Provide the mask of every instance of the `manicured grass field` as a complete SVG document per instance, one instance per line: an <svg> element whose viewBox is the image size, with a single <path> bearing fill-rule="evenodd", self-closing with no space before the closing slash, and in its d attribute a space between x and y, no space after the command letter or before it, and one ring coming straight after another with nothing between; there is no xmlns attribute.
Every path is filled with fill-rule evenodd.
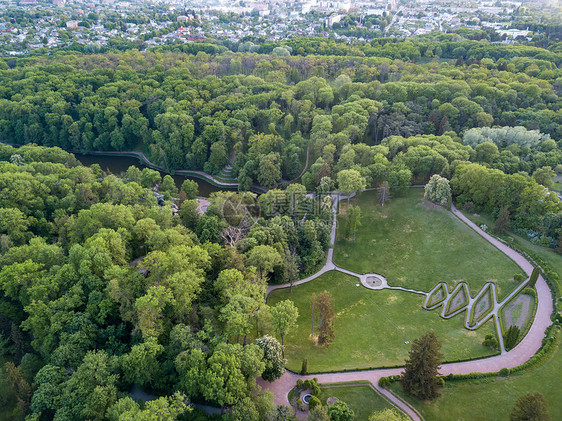
<svg viewBox="0 0 562 421"><path fill-rule="evenodd" d="M469 284L473 297L488 280L496 283L500 298L506 296L517 285L512 276L522 271L516 264L444 208L434 206L423 201L423 189L411 189L405 196L391 199L383 207L377 205L377 192L364 192L357 198L362 212L361 226L357 230L356 241L348 241L342 238L342 232L338 228L338 237L336 242L334 260L337 265L358 273L375 272L387 277L389 285L407 287L428 292L439 281L447 282L450 289L459 281L464 280Z"/></svg>
<svg viewBox="0 0 562 421"><path fill-rule="evenodd" d="M424 296L406 292L387 290L374 291L361 286L356 286L358 279L340 272L331 271L308 283L294 287L292 294L286 289L273 291L269 296L268 304L273 305L280 300L292 299L299 310L298 327L285 337L286 356L288 360L288 369L299 372L303 358L308 358L308 371L312 372L400 365L404 363L411 345L405 343L421 336L429 330L433 330L443 343L442 351L446 360L463 359L490 355L490 349L481 345L486 334L496 334L490 321L475 331L466 330L463 326L465 311L449 320L440 319L438 311L427 311L422 308ZM310 298L313 293L319 293L328 290L334 296L336 313L335 330L335 341L328 347L317 347L310 338L311 330L311 319Z"/></svg>
<svg viewBox="0 0 562 421"><path fill-rule="evenodd" d="M464 420L495 420L500 421L509 420L509 415L518 397L528 392L540 392L546 399L552 420L562 420L562 399L560 399L560 375L562 368L562 354L559 337L557 349L549 360L540 366L524 373L504 378L487 379L447 383L442 391L442 396L431 402L422 402L403 395L400 385L396 383L391 386L393 391L398 393L417 408L427 420L437 421Z"/></svg>
<svg viewBox="0 0 562 421"><path fill-rule="evenodd" d="M357 421L366 421L373 412L382 410L388 408L393 408L393 406L377 393L368 385L336 385L332 386L322 386L320 398L323 404L326 404L326 399L330 397L336 397L347 404L354 412Z"/></svg>

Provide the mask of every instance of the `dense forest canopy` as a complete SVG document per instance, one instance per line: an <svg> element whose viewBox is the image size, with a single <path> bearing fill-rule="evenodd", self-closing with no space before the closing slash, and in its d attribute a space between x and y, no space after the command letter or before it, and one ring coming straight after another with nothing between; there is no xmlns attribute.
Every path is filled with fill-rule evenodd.
<svg viewBox="0 0 562 421"><path fill-rule="evenodd" d="M456 205L488 213L539 244L562 251L562 203L552 189L555 172L562 173L562 130L560 53L533 47L499 45L475 41L374 42L359 48L331 41L298 39L279 44L234 52L216 44L191 44L141 52L41 56L0 60L0 144L0 344L9 361L6 378L17 400L19 417L28 412L35 419L151 419L158 411L173 420L187 411L188 400L228 407L233 419L259 420L272 410L272 398L256 385L256 378L274 379L284 372L281 339L296 315L290 300L271 308L264 302L268 284L290 282L316 271L325 261L333 218L331 191L350 195L363 189L383 187L385 200L438 173L449 187ZM207 211L201 215L195 202L196 188L186 182L179 191L171 178L149 168L130 167L123 175L105 174L98 165L83 167L70 151L133 151L143 152L150 161L170 172L182 169L199 170L217 176L226 171L239 182L239 191L212 193ZM136 386L161 397L140 406L128 392ZM259 196L247 190L257 183L267 192Z"/></svg>
<svg viewBox="0 0 562 421"><path fill-rule="evenodd" d="M153 170L130 167L122 178L102 172L98 165L83 167L73 155L60 149L28 145L17 148L0 144L0 339L3 353L13 362L5 379L13 388L2 387L1 399L17 399L20 419L28 412L38 419L152 419L160 410L173 415L161 419L172 420L187 409L187 400L231 407L234 414L251 414L251 419L262 419L272 408L271 396L256 386L255 377L275 379L284 373L284 361L280 355L277 326L287 326L286 314L293 309L290 301L271 308L264 302L268 282L287 282L317 268L325 258L332 218L330 197L317 199L305 197L305 187L294 183L287 191L272 190L258 199L254 193L213 192L207 212L201 216L194 201L179 192L179 214L173 214L171 194L178 196L177 188ZM165 397L142 408L127 393L133 385ZM282 195L291 195L291 207L278 207ZM162 194L170 199L159 205L156 196Z"/></svg>
<svg viewBox="0 0 562 421"><path fill-rule="evenodd" d="M353 49L335 41L315 39L293 39L285 52L296 55L222 52L212 55L199 50L195 55L181 52L182 46L171 46L152 51L10 59L0 63L0 138L9 143L57 146L67 150L143 151L152 162L170 171L181 169L201 170L217 176L228 164L242 191L257 183L268 190L302 175L302 183L308 191L337 189L341 170L357 170L368 187L376 187L384 181L403 188L414 182L426 182L434 172L450 178L460 162L474 162L512 175L535 176L535 180L549 188L544 176L561 164L562 112L560 108L561 72L557 65L561 54L534 47L501 45L471 41L373 41L374 57L337 55L337 48ZM559 208L542 212L536 223L520 223L518 228L546 236L544 243L557 244L559 222L544 231L543 217ZM450 60L415 60L419 57L385 55L388 48L403 52L413 48L426 58L429 47L437 57L457 57ZM317 54L300 57L299 50L306 47ZM189 50L205 46L195 43L184 46Z"/></svg>

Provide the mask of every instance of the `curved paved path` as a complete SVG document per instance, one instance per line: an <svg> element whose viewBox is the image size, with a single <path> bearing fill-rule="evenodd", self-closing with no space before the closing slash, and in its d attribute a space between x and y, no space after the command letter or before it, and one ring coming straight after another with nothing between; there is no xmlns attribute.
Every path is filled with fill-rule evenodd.
<svg viewBox="0 0 562 421"><path fill-rule="evenodd" d="M443 364L440 370L442 375L455 374L467 374L473 372L496 372L505 367L510 368L518 366L529 360L540 349L545 330L551 323L550 316L553 310L551 293L543 277L539 276L536 284L537 298L537 309L534 320L528 333L518 345L508 352L503 351L501 355L464 362ZM415 421L424 419L421 415L412 407L387 390L378 386L378 380L382 377L392 375L399 375L402 371L401 367L391 369L377 369L348 372L329 373L300 376L291 372L287 372L279 379L271 383L266 382L261 379L258 383L274 393L276 404L289 406L288 393L295 385L298 378L318 378L319 383L332 383L358 381L367 381L373 384L376 390L386 397ZM533 269L532 264L523 256L482 230L453 206L452 211L454 215L515 262L530 276ZM337 270L357 276L359 275L337 267L333 262L333 248L335 242L337 207L339 197L336 195L334 202L334 221L331 232L332 247L328 251L327 261L320 271L309 277L293 283L297 285L311 281L329 270ZM290 287L291 284L269 286L267 294L276 289ZM496 314L499 307L508 301L507 298L500 303L495 303ZM526 285L525 280L508 298ZM496 315L496 322L499 323Z"/></svg>

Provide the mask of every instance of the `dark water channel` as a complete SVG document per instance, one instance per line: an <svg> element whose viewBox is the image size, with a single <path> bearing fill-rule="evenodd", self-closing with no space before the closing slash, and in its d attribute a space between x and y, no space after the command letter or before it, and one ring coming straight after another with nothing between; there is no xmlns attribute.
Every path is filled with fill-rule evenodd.
<svg viewBox="0 0 562 421"><path fill-rule="evenodd" d="M139 159L126 156L87 155L78 153L74 153L77 159L83 164L87 166L94 164L100 165L101 169L106 172L117 175L119 175L127 170L129 166L135 166L141 169L145 167ZM184 180L189 179L198 183L199 189L199 196L208 197L211 193L223 190L225 189L223 188L216 187L204 180L192 177L188 177L180 175L171 175L175 182L178 188L180 188ZM160 173L163 178L166 173L160 172Z"/></svg>

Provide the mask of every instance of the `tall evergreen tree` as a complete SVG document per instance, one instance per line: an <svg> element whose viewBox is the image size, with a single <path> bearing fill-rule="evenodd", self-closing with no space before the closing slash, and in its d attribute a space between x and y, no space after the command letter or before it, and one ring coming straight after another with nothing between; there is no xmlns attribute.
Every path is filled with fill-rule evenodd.
<svg viewBox="0 0 562 421"><path fill-rule="evenodd" d="M510 216L509 211L507 206L503 208L499 214L497 219L495 220L493 228L495 232L499 234L503 233L508 229L510 222Z"/></svg>
<svg viewBox="0 0 562 421"><path fill-rule="evenodd" d="M514 347L517 343L520 333L520 328L517 326L513 325L509 327L504 335L504 339L505 347L508 351Z"/></svg>
<svg viewBox="0 0 562 421"><path fill-rule="evenodd" d="M420 338L413 341L412 348L409 353L409 358L405 364L405 369L402 375L402 385L405 392L420 399L432 399L438 396L438 388L440 384L438 369L441 363L442 355L439 351L441 344L436 336L431 330Z"/></svg>

